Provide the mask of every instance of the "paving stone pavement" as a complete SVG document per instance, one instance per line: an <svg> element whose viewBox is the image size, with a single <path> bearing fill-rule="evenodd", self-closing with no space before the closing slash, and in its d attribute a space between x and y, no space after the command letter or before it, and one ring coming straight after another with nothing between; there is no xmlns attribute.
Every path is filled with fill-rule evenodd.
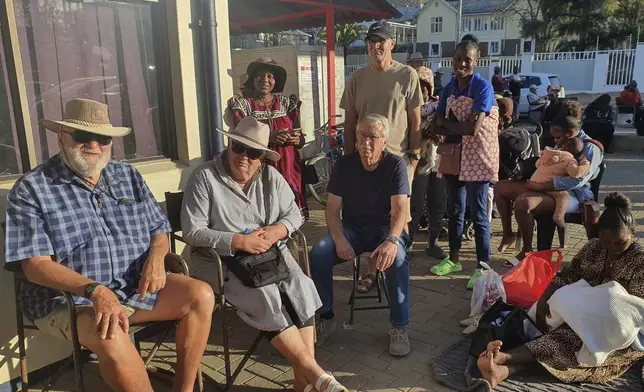
<svg viewBox="0 0 644 392"><path fill-rule="evenodd" d="M382 310L357 312L354 325L347 325L349 310L347 303L351 289L351 269L348 263L334 269L336 309L340 327L316 352L316 357L321 366L335 375L337 379L352 391L397 391L417 392L426 391L439 392L451 390L438 384L432 377L431 360L461 337L460 319L468 318L471 292L466 291L465 284L475 266L474 241L465 241L462 256L464 272L446 277L436 277L429 274L429 268L437 262L423 254L424 243L427 239L426 233L420 232L414 243L411 264L410 312L412 321L408 328L413 351L406 357L397 360L388 354L388 311ZM259 392L289 389L293 381L292 372L287 362L264 340L242 372L231 391ZM608 192L623 191L633 199L640 233L644 226L644 155L611 154L606 157L608 168L601 188L602 198ZM203 360L203 371L218 382L224 379L219 317L215 315L210 341ZM256 336L256 332L234 317L230 327L232 349L235 364L242 358L244 350ZM302 227L310 246L326 233L322 206L313 204L311 219ZM564 260L568 263L586 241L585 233L580 225L570 226ZM109 390L101 380L95 364L89 364L86 382L93 392ZM158 354L159 366L168 368L174 359L174 345L169 338ZM73 391L73 374L69 371L52 391ZM503 274L502 261L509 255L493 255L490 265ZM500 225L498 220L494 220L492 228L492 248L499 243ZM155 382L155 391L170 391L167 385ZM216 391L212 383L206 383L205 391Z"/></svg>

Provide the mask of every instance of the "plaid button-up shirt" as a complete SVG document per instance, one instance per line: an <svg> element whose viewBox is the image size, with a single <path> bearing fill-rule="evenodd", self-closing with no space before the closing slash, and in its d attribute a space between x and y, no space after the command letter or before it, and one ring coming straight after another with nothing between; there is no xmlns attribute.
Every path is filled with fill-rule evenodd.
<svg viewBox="0 0 644 392"><path fill-rule="evenodd" d="M16 262L36 256L51 256L53 260L113 290L121 302L136 308L149 310L153 308L157 295L148 293L144 299L140 300L137 290L143 265L147 258L152 236L171 231L169 223L138 171L129 165L111 160L104 170L97 186L91 189L63 163L60 157L56 155L32 171L21 177L9 193L6 214L6 225L5 255L7 263ZM33 320L47 316L57 305L65 303L55 290L29 283L23 286L23 311L26 317ZM75 296L75 304L92 304L89 300Z"/></svg>

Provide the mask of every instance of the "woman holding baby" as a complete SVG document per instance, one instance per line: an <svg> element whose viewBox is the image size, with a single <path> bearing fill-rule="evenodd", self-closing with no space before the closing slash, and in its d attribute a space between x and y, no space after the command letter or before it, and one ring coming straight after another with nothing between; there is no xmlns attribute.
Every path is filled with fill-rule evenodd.
<svg viewBox="0 0 644 392"><path fill-rule="evenodd" d="M536 176L536 181L532 179L526 182L517 180L505 180L498 183L495 188L495 199L503 227L503 237L498 251L502 253L517 239L512 230L511 220L513 208L516 219L523 242L523 248L515 258L522 260L527 252L531 252L533 235L534 215L553 215L557 210L557 198L565 197L567 202L564 213L576 213L580 211L580 203L595 198L590 187L590 182L597 177L600 171L600 166L603 160L603 151L597 144L580 129L580 120L566 112L561 112L552 122L550 126L550 133L556 145L555 150L570 151L581 165L588 168L574 176L569 174L565 176ZM557 218L559 224L563 224L561 214ZM575 138L581 139L581 146L576 142Z"/></svg>
<svg viewBox="0 0 644 392"><path fill-rule="evenodd" d="M488 217L488 196L490 183L498 180L499 160L498 129L499 114L491 84L474 71L479 57L479 46L475 37L469 35L457 46L453 60L454 78L442 89L435 119L433 133L444 136L443 141L439 147L440 161L438 170L445 179L447 184L449 219L449 256L429 271L440 276L463 270L459 259L466 209L466 205L469 209L469 217L474 221L476 252L478 262L488 262L490 254L490 223ZM478 266L468 283L468 288L473 287L474 283L481 275Z"/></svg>

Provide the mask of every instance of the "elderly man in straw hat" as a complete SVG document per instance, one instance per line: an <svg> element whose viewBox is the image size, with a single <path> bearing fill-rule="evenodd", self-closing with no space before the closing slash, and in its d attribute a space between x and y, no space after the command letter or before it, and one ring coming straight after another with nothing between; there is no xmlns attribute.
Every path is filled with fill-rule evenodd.
<svg viewBox="0 0 644 392"><path fill-rule="evenodd" d="M269 126L250 116L242 118L232 132L222 132L228 136L228 149L194 170L186 187L181 218L184 240L192 246L191 270L195 276L209 283L218 291L219 272L212 260L217 253L224 263L224 289L227 301L234 305L243 321L260 330L276 349L290 362L294 372L294 391L339 392L347 390L317 364L314 355L314 314L322 304L313 281L305 275L286 246L286 241L303 223L294 195L287 182L274 166L268 165L266 161L277 162L282 156L269 148ZM249 284L249 271L239 271L238 266L247 258L268 261L260 267L248 267L253 271L266 271L266 266L281 264L288 267L288 274L262 274L263 282Z"/></svg>
<svg viewBox="0 0 644 392"><path fill-rule="evenodd" d="M22 297L23 312L42 332L70 340L71 321L62 298L53 289L71 292L78 306L77 327L80 343L98 355L101 373L106 383L114 390L138 392L153 391L143 361L128 335L128 326L154 321L179 320L176 339L178 361L173 391L192 391L209 333L215 298L209 285L182 275L165 273L164 258L169 251L167 232L171 230L168 221L138 171L127 164L110 160L113 138L127 135L131 129L110 125L107 104L85 99L74 99L66 103L64 121L42 120L41 125L57 133L60 152L18 180L8 196L5 257L7 263L20 262L28 281Z"/></svg>

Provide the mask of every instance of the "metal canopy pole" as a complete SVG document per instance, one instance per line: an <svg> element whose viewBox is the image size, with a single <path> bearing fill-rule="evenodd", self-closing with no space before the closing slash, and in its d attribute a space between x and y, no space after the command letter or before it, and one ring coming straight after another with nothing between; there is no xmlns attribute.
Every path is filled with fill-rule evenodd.
<svg viewBox="0 0 644 392"><path fill-rule="evenodd" d="M201 0L202 38L208 107L209 127L209 152L211 155L221 152L225 149L222 134L216 131L216 128L223 129L220 85L217 29L215 0Z"/></svg>
<svg viewBox="0 0 644 392"><path fill-rule="evenodd" d="M333 117L335 114L335 98L336 93L335 84L336 80L335 75L335 40L336 36L334 26L334 9L332 5L333 0L329 0L329 5L326 10L326 41L327 63L327 83L328 115L331 120L329 124L330 126L335 125L335 120ZM329 126L329 134L331 133L331 129Z"/></svg>

